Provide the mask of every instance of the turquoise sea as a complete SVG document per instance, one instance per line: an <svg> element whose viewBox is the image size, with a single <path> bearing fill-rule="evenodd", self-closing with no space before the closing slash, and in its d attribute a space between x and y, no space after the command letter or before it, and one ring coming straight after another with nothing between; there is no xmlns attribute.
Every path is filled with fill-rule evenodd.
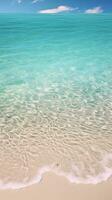
<svg viewBox="0 0 112 200"><path fill-rule="evenodd" d="M17 14L0 14L0 188L20 188L40 181L44 172L51 171L59 175L64 176L70 181L74 183L98 183L106 180L112 176L112 15L108 14L94 15L80 14L47 15Z"/></svg>

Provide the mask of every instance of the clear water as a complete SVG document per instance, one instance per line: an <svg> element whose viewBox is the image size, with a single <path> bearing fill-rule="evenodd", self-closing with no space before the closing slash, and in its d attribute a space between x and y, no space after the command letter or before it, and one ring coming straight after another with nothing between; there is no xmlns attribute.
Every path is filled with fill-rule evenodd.
<svg viewBox="0 0 112 200"><path fill-rule="evenodd" d="M78 183L98 183L106 180L112 176L112 15L53 15L17 15L1 14L0 17L0 188L14 188L23 187L41 180L43 174L47 171L52 171L59 175L66 176L71 182Z"/></svg>

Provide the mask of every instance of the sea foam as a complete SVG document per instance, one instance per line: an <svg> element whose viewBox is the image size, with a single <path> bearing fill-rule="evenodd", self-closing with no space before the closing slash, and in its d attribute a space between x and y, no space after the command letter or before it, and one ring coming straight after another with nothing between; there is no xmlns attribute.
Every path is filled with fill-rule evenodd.
<svg viewBox="0 0 112 200"><path fill-rule="evenodd" d="M75 176L72 172L72 170L70 173L66 173L63 171L61 171L57 168L55 164L50 165L41 167L38 171L37 175L35 177L34 176L30 182L26 182L22 183L14 182L13 181L5 184L0 181L0 189L4 190L9 189L16 190L14 189L19 189L31 186L31 185L41 183L39 182L44 181L44 177L43 179L44 174L49 173L53 173L57 175L58 176L65 177L70 183L79 184L98 184L108 180L108 179L112 177L112 168L107 167L108 162L112 161L112 154L107 154L103 159L101 162L103 167L103 172L100 173L95 176L89 176L89 174L86 178Z"/></svg>

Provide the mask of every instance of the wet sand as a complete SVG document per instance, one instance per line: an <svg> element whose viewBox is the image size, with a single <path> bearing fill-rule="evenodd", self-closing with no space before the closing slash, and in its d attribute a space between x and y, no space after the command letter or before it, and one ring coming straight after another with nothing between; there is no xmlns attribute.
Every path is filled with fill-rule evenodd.
<svg viewBox="0 0 112 200"><path fill-rule="evenodd" d="M52 173L47 173L46 175L45 173L43 180L38 184L36 184L26 188L18 190L1 190L0 193L0 200L112 200L112 180L110 180L106 182L100 183L102 184L92 185L93 184L87 185L75 184L68 182L66 178L60 177Z"/></svg>

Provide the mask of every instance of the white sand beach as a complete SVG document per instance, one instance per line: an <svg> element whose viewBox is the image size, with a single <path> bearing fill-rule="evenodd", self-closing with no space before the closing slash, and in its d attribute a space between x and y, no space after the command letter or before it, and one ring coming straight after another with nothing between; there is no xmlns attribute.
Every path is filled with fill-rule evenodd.
<svg viewBox="0 0 112 200"><path fill-rule="evenodd" d="M46 175L45 173L43 180L38 184L36 184L26 188L18 190L1 190L0 193L0 199L3 200L49 200L112 200L112 181L110 180L106 182L104 182L100 184L95 185L91 184L87 185L75 184L68 182L68 180L62 177L56 176L55 174L51 173L47 173Z"/></svg>

